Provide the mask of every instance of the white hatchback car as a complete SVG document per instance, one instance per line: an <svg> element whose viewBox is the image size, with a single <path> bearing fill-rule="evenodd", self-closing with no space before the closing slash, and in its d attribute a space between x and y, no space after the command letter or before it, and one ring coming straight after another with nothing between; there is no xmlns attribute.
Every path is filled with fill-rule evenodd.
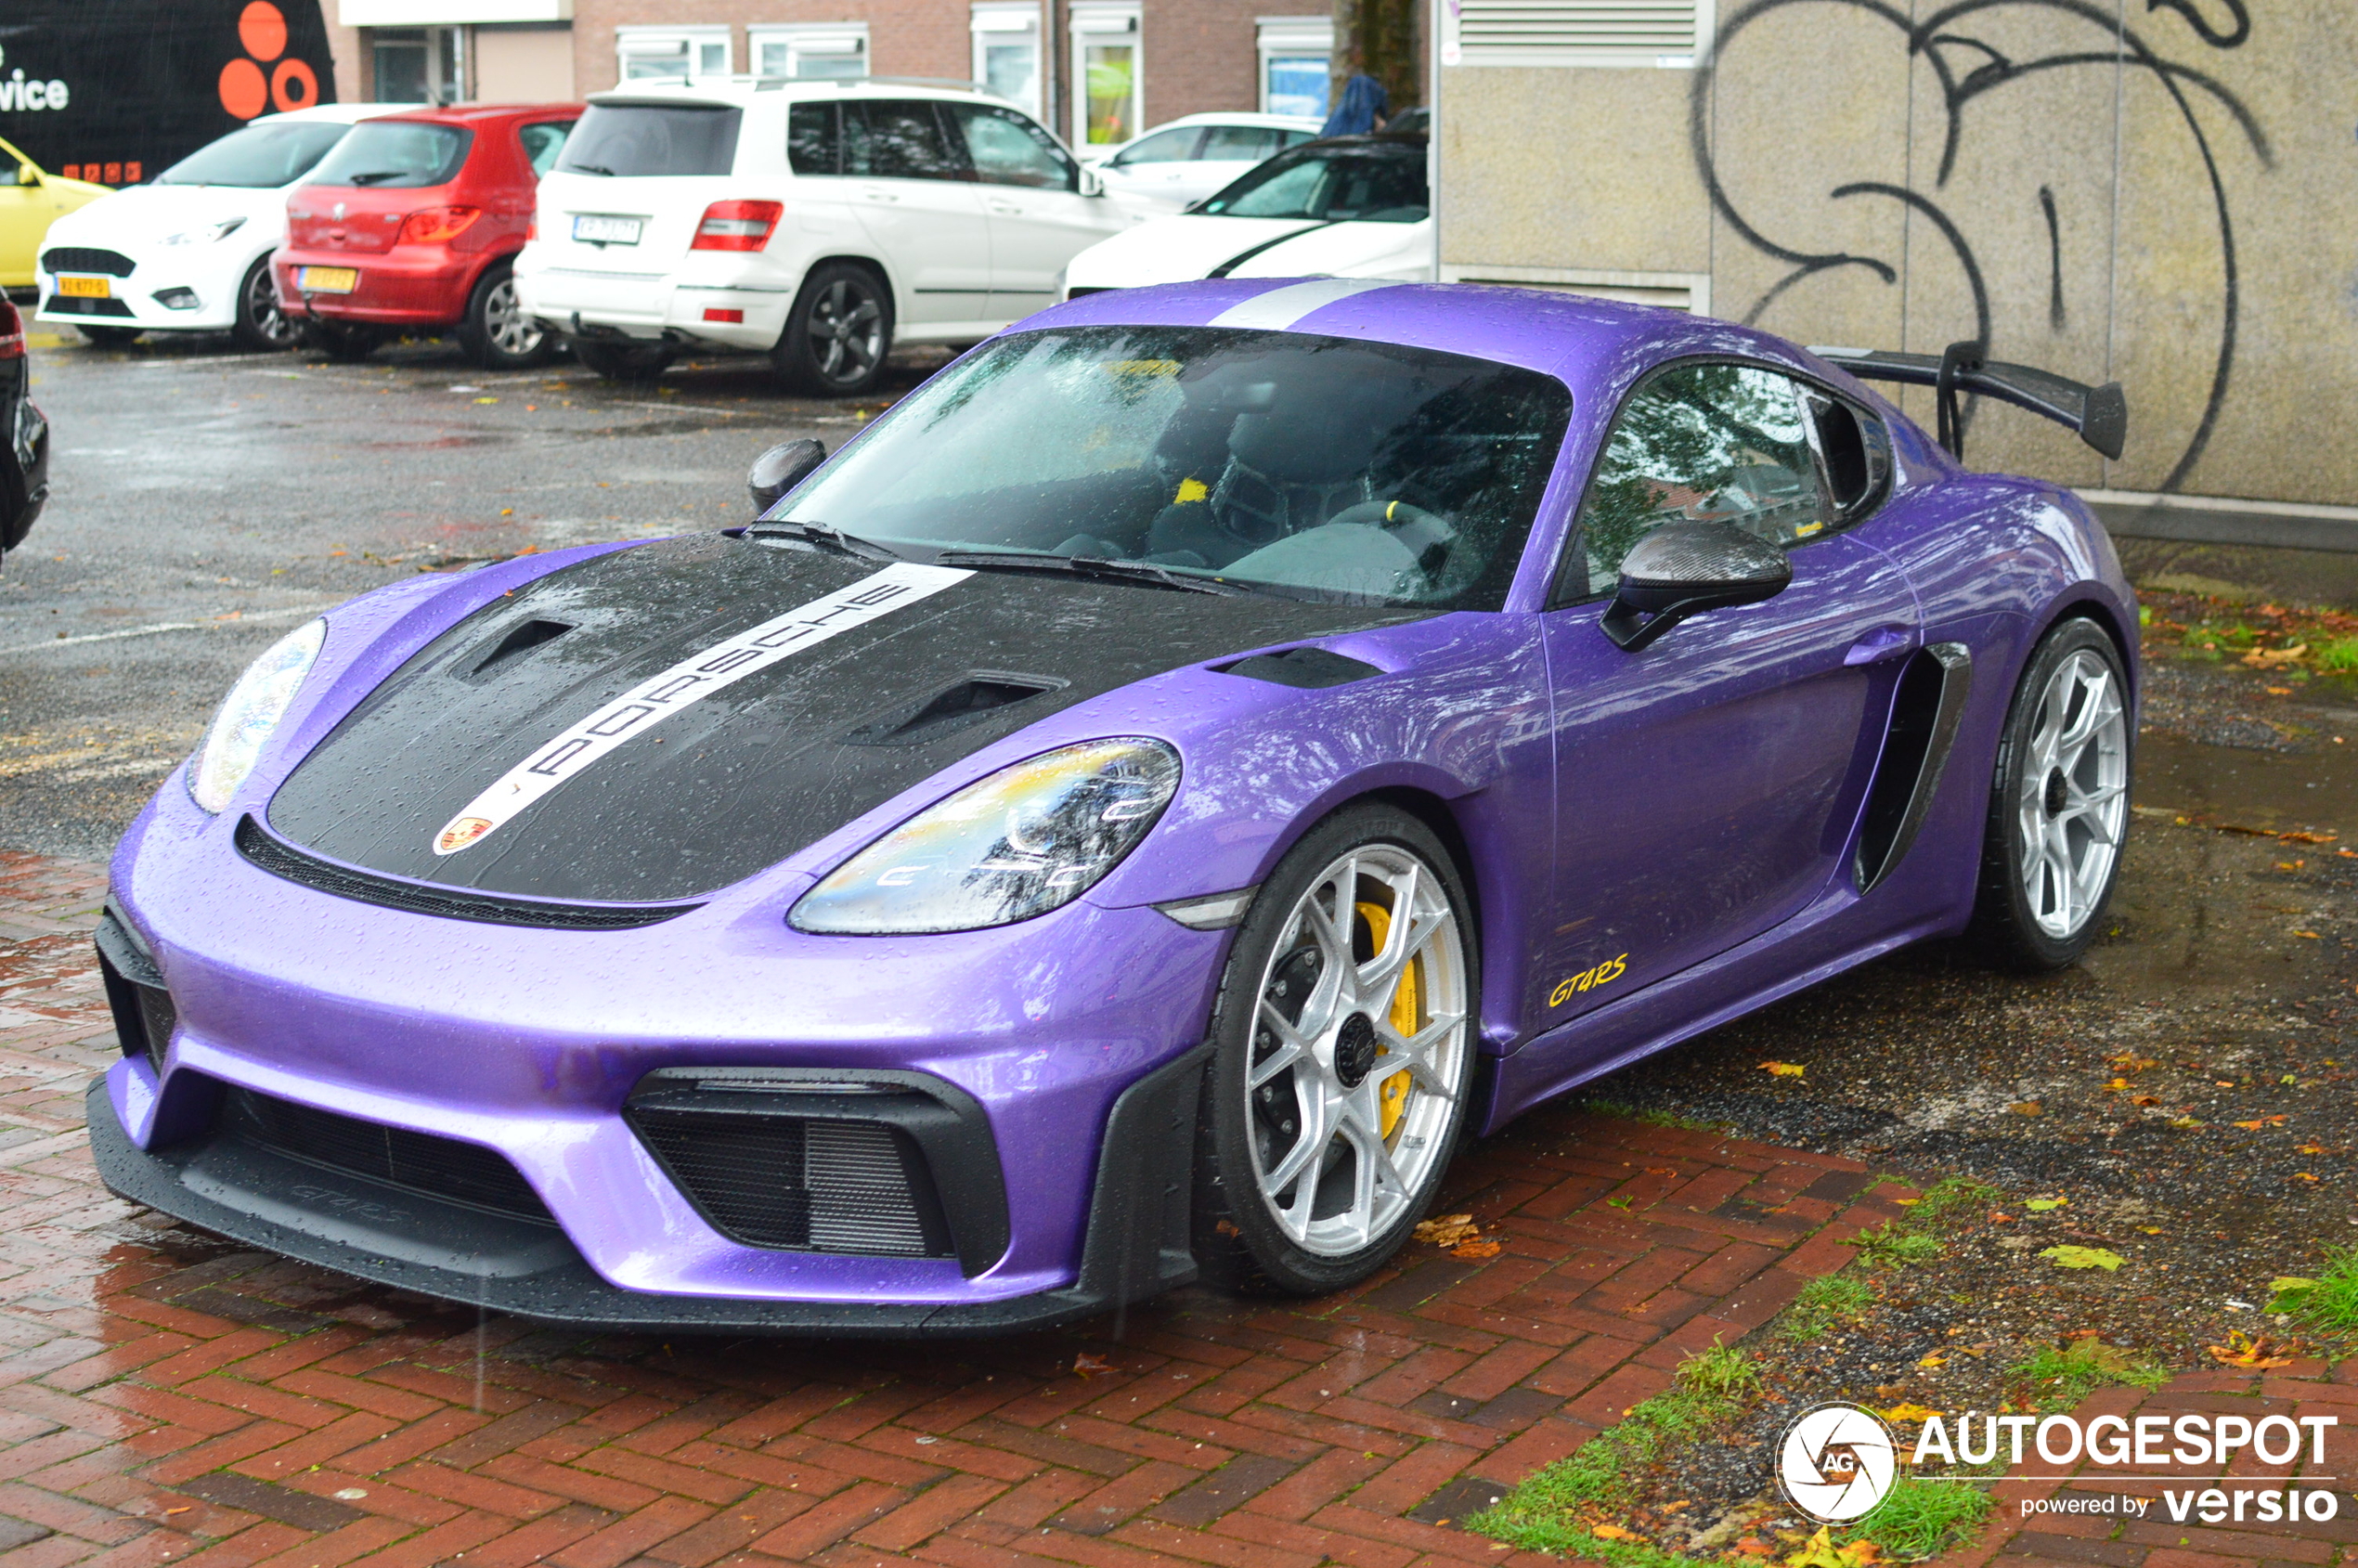
<svg viewBox="0 0 2358 1568"><path fill-rule="evenodd" d="M1315 138L1322 123L1318 119L1250 112L1206 112L1185 116L1152 128L1130 141L1085 159L1102 176L1110 194L1148 203L1152 209L1175 210L1210 197L1274 154Z"/></svg>
<svg viewBox="0 0 2358 1568"><path fill-rule="evenodd" d="M1101 291L1207 278L1323 276L1425 281L1433 278L1434 225L1430 211L1426 136L1388 133L1315 141L1280 153L1187 211L1149 220L1095 245L1069 264L1063 298Z"/></svg>
<svg viewBox="0 0 2358 1568"><path fill-rule="evenodd" d="M1058 279L1069 258L1134 220L1047 130L1014 108L980 92L875 81L743 79L685 86L639 86L596 95L538 191L536 230L513 268L522 309L571 339L581 362L609 378L649 377L686 347L768 352L791 386L814 395L858 395L874 387L895 342L975 342L1055 302Z"/></svg>
<svg viewBox="0 0 2358 1568"><path fill-rule="evenodd" d="M326 105L264 116L195 151L146 184L118 190L53 222L37 258L38 321L71 326L102 347L127 343L145 331L229 331L241 347L262 352L292 345L294 329L279 311L267 258L285 240L287 195L358 121L420 107L416 105L360 103Z"/></svg>

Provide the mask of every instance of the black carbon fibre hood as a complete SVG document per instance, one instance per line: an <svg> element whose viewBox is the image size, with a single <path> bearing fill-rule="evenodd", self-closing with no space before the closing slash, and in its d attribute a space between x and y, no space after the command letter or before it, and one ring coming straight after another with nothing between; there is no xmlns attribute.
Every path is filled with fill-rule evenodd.
<svg viewBox="0 0 2358 1568"><path fill-rule="evenodd" d="M410 657L303 760L269 802L267 823L279 837L338 862L439 885L551 900L667 901L706 894L769 866L962 757L1072 704L1171 668L1263 645L1406 618L1398 612L1253 596L1220 597L1026 573L982 572L816 642L662 717L461 851L437 856L435 836L483 792L615 698L743 631L875 575L878 567L853 559L766 547L715 533L617 551L552 573L472 616Z"/></svg>

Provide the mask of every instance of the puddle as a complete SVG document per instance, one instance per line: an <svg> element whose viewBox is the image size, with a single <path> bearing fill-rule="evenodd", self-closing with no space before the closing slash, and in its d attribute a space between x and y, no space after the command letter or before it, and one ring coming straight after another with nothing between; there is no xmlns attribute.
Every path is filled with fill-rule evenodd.
<svg viewBox="0 0 2358 1568"><path fill-rule="evenodd" d="M2344 745L2326 745L2309 753L2287 753L2206 745L2150 731L2139 737L2134 797L2139 806L2164 810L2204 821L2272 830L2335 833L2345 842L2358 844L2358 732Z"/></svg>

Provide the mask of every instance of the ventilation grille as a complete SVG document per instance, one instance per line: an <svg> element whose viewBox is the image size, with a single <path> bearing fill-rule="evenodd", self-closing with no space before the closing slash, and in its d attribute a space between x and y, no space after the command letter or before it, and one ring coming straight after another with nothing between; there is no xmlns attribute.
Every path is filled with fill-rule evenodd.
<svg viewBox="0 0 2358 1568"><path fill-rule="evenodd" d="M1458 32L1465 63L1496 65L1654 64L1667 57L1683 60L1698 53L1704 19L1700 0L1462 0Z"/></svg>
<svg viewBox="0 0 2358 1568"><path fill-rule="evenodd" d="M176 1023L176 1009L151 958L138 945L110 907L96 935L102 981L123 1055L146 1059L161 1080L166 1056Z"/></svg>
<svg viewBox="0 0 2358 1568"><path fill-rule="evenodd" d="M52 273L99 274L121 278L131 277L136 266L132 258L115 251L93 247L58 246L45 251L40 258L42 267Z"/></svg>
<svg viewBox="0 0 2358 1568"><path fill-rule="evenodd" d="M612 930L640 927L665 921L702 906L695 904L638 906L577 905L537 901L462 890L435 888L366 873L317 859L271 837L250 815L240 820L234 836L235 846L246 860L273 875L335 896L427 915L503 925L579 930Z"/></svg>
<svg viewBox="0 0 2358 1568"><path fill-rule="evenodd" d="M499 1153L484 1147L343 1116L243 1089L232 1089L225 1097L219 1130L307 1162L518 1219L554 1225L551 1212L515 1168Z"/></svg>
<svg viewBox="0 0 2358 1568"><path fill-rule="evenodd" d="M892 1257L950 1257L955 1254L922 1155L909 1136L886 1123L765 1115L717 1114L634 1107L626 1113L636 1132L714 1227L739 1242L769 1249Z"/></svg>
<svg viewBox="0 0 2358 1568"><path fill-rule="evenodd" d="M53 294L44 300L40 308L48 314L118 318L131 318L134 313L128 303L120 299L83 297Z"/></svg>

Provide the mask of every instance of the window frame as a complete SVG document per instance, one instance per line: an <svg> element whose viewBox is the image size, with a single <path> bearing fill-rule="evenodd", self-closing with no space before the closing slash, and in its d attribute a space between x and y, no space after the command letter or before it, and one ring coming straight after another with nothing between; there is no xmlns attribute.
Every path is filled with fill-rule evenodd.
<svg viewBox="0 0 2358 1568"><path fill-rule="evenodd" d="M1885 459L1880 473L1871 473L1870 486L1859 501L1847 509L1836 508L1816 412L1803 398L1806 436L1818 483L1832 514L1822 531L1782 547L1786 552L1834 538L1871 519L1889 499L1894 474L1888 421L1858 399L1811 374L1763 356L1700 352L1665 359L1645 371L1616 402L1570 512L1565 534L1548 576L1548 590L1542 613L1603 602L1614 596L1612 588L1567 593L1567 576L1577 560L1585 571L1583 522L1610 444L1629 405L1656 381L1678 370L1702 365L1724 365L1764 370L1784 377L1804 392L1812 392L1847 408L1861 425L1862 440L1870 424L1884 430Z"/></svg>

